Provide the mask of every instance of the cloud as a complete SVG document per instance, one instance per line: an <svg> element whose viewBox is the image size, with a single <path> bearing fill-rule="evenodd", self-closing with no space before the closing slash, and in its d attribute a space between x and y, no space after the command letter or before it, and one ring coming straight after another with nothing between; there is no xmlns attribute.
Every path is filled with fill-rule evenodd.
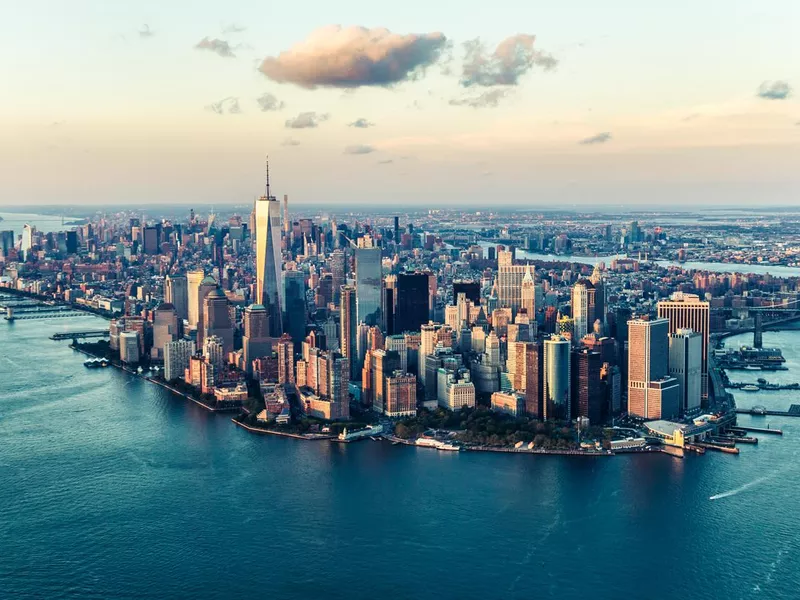
<svg viewBox="0 0 800 600"><path fill-rule="evenodd" d="M302 112L296 117L285 121L285 126L288 128L298 129L309 128L315 128L322 122L326 121L329 117L328 113L323 114L319 114L315 112Z"/></svg>
<svg viewBox="0 0 800 600"><path fill-rule="evenodd" d="M465 87L474 86L517 85L520 77L537 65L547 71L557 66L557 60L552 56L534 48L535 35L519 34L503 40L491 54L479 38L464 43L465 53L462 70L461 84Z"/></svg>
<svg viewBox="0 0 800 600"><path fill-rule="evenodd" d="M457 99L451 99L449 102L450 105L459 106L466 106L474 108L496 107L501 99L508 95L510 89L495 89L481 93L476 96L468 97Z"/></svg>
<svg viewBox="0 0 800 600"><path fill-rule="evenodd" d="M367 145L360 145L353 145L347 146L344 150L344 154L357 155L371 154L377 150L373 146Z"/></svg>
<svg viewBox="0 0 800 600"><path fill-rule="evenodd" d="M224 40L214 38L204 37L195 47L196 49L207 50L215 53L221 57L228 58L234 58L235 56L229 43Z"/></svg>
<svg viewBox="0 0 800 600"><path fill-rule="evenodd" d="M301 142L293 138L287 138L282 142L281 146L299 146Z"/></svg>
<svg viewBox="0 0 800 600"><path fill-rule="evenodd" d="M349 127L362 128L367 128L372 127L376 124L370 122L364 118L358 118L353 122L348 124Z"/></svg>
<svg viewBox="0 0 800 600"><path fill-rule="evenodd" d="M318 87L355 88L366 86L388 86L417 76L428 66L437 61L446 42L445 36L440 32L400 35L383 28L369 29L355 26L346 28L336 25L317 29L308 38L276 56L265 58L259 68L262 73L276 82L294 84L311 90Z"/></svg>
<svg viewBox="0 0 800 600"><path fill-rule="evenodd" d="M223 25L221 30L223 34L233 34L245 32L247 28L243 26L240 26L234 23L232 23L227 25Z"/></svg>
<svg viewBox="0 0 800 600"><path fill-rule="evenodd" d="M154 35L154 32L149 28L151 27L147 24L143 24L138 33L140 37L145 39L150 37Z"/></svg>
<svg viewBox="0 0 800 600"><path fill-rule="evenodd" d="M242 111L237 97L227 97L219 101L206 106L205 109L220 115L227 114L241 114Z"/></svg>
<svg viewBox="0 0 800 600"><path fill-rule="evenodd" d="M377 162L377 164L382 165L392 164L394 162L393 159L385 159L387 160L382 160Z"/></svg>
<svg viewBox="0 0 800 600"><path fill-rule="evenodd" d="M602 132L592 136L583 139L579 143L583 145L587 145L602 144L608 142L612 137L610 132Z"/></svg>
<svg viewBox="0 0 800 600"><path fill-rule="evenodd" d="M273 95L269 93L265 93L256 99L256 100L262 112L275 111L283 109L285 107L285 103L279 100Z"/></svg>
<svg viewBox="0 0 800 600"><path fill-rule="evenodd" d="M766 81L760 85L757 91L757 96L765 99L776 100L782 100L788 98L792 92L790 85L785 81L776 80L772 82Z"/></svg>

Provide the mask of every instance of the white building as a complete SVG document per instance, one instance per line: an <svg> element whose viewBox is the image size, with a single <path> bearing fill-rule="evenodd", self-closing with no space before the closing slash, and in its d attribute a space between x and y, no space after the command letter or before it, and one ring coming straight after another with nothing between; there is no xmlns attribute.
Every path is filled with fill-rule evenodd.
<svg viewBox="0 0 800 600"><path fill-rule="evenodd" d="M167 343L164 347L164 376L167 381L183 377L185 371L189 365L190 357L195 353L195 345L193 341L187 340L178 340Z"/></svg>
<svg viewBox="0 0 800 600"><path fill-rule="evenodd" d="M140 359L139 352L139 334L135 331L125 331L120 333L119 337L120 351L120 357L123 363L130 364L134 364L138 363Z"/></svg>

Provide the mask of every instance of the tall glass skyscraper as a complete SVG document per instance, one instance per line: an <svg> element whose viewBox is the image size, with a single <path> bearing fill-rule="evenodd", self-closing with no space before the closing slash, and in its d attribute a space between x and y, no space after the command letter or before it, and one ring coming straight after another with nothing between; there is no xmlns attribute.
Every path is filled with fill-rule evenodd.
<svg viewBox="0 0 800 600"><path fill-rule="evenodd" d="M287 271L283 272L284 280L284 298L285 302L284 321L284 329L291 337L297 348L301 344L306 335L306 322L307 310L305 276L302 271Z"/></svg>
<svg viewBox="0 0 800 600"><path fill-rule="evenodd" d="M281 262L280 203L274 196L270 196L269 185L269 172L267 164L267 173L266 194L256 202L256 256L257 282L256 303L262 305L266 308L269 315L270 336L279 338L282 333L282 313L280 301L279 286L281 279Z"/></svg>
<svg viewBox="0 0 800 600"><path fill-rule="evenodd" d="M359 240L359 247L355 248L356 274L356 291L357 319L358 323L364 322L370 325L379 325L381 321L381 299L382 287L381 248L372 246L372 240L368 236Z"/></svg>
<svg viewBox="0 0 800 600"><path fill-rule="evenodd" d="M544 340L543 366L544 368L543 397L544 420L570 420L571 386L571 345L569 339L558 335L554 335L549 339Z"/></svg>

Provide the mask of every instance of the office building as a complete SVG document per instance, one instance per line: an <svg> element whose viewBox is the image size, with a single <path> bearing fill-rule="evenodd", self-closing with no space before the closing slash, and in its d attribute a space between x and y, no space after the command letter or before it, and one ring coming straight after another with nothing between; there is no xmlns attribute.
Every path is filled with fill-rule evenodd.
<svg viewBox="0 0 800 600"><path fill-rule="evenodd" d="M253 361L257 358L271 356L273 350L272 345L273 339L269 335L269 317L266 309L263 305L254 304L245 308L242 321L243 325L242 351L245 372L252 377L253 370Z"/></svg>
<svg viewBox="0 0 800 600"><path fill-rule="evenodd" d="M581 279L573 286L571 296L571 304L573 323L573 339L579 340L593 331L594 322L596 318L595 313L595 286L587 279Z"/></svg>
<svg viewBox="0 0 800 600"><path fill-rule="evenodd" d="M187 296L188 300L187 313L187 318L190 330L197 329L199 319L201 302L199 297L201 284L205 278L205 273L201 270L195 270L187 273Z"/></svg>
<svg viewBox="0 0 800 600"><path fill-rule="evenodd" d="M708 399L708 364L710 329L710 302L700 300L697 295L678 292L672 295L670 300L660 301L657 304L658 317L668 319L669 323L669 333L674 333L681 329L691 329L699 334L702 340L701 395L703 400Z"/></svg>
<svg viewBox="0 0 800 600"><path fill-rule="evenodd" d="M679 329L673 333L669 333L669 374L678 380L681 392L681 413L694 416L700 412L702 392L702 336L690 329Z"/></svg>
<svg viewBox="0 0 800 600"><path fill-rule="evenodd" d="M295 343L299 347L306 335L307 310L305 276L302 271L283 271L285 309L283 331L289 334Z"/></svg>
<svg viewBox="0 0 800 600"><path fill-rule="evenodd" d="M205 298L202 327L202 336L198 335L198 343L203 342L208 336L215 336L221 339L224 350L224 354L227 358L228 353L233 351L234 341L234 327L230 317L229 303L226 296L219 288L216 288L209 292Z"/></svg>
<svg viewBox="0 0 800 600"><path fill-rule="evenodd" d="M602 380L601 373L603 366L602 356L599 352L586 348L581 348L574 351L573 355L572 378L572 402L571 413L574 418L581 417L588 418L591 425L599 425L605 421L608 411L606 406L607 400L605 386Z"/></svg>
<svg viewBox="0 0 800 600"><path fill-rule="evenodd" d="M526 343L525 353L526 367L525 372L526 376L525 397L525 410L529 417L541 420L544 418L543 399L544 366L543 357L543 345L539 342Z"/></svg>
<svg viewBox="0 0 800 600"><path fill-rule="evenodd" d="M670 324L666 318L651 319L633 319L628 322L628 341L629 345L628 364L628 414L648 420L673 418L678 415L680 400L680 388L677 380L669 375L668 369L669 349L668 333Z"/></svg>
<svg viewBox="0 0 800 600"><path fill-rule="evenodd" d="M177 339L183 334L176 313L175 308L171 303L165 302L156 308L153 319L152 329L153 333L153 343L151 351L151 360L160 361L164 360L164 349L165 345Z"/></svg>
<svg viewBox="0 0 800 600"><path fill-rule="evenodd" d="M168 275L165 280L165 301L173 305L178 319L183 320L187 320L189 315L188 312L189 301L188 292L188 281L186 276L182 275Z"/></svg>
<svg viewBox="0 0 800 600"><path fill-rule="evenodd" d="M547 421L567 421L571 419L571 344L568 338L554 334L543 342L543 419Z"/></svg>
<svg viewBox="0 0 800 600"><path fill-rule="evenodd" d="M466 298L476 305L480 303L480 283L476 281L469 281L455 280L453 283L453 297L452 301L455 305L460 294L464 294Z"/></svg>
<svg viewBox="0 0 800 600"><path fill-rule="evenodd" d="M140 346L139 333L135 331L122 331L119 336L119 340L120 360L126 364L137 364L140 359Z"/></svg>
<svg viewBox="0 0 800 600"><path fill-rule="evenodd" d="M494 392L491 396L491 408L496 411L505 413L515 417L524 415L525 409L525 395L518 392L512 391L510 392Z"/></svg>
<svg viewBox="0 0 800 600"><path fill-rule="evenodd" d="M384 414L391 417L415 416L417 409L416 391L417 385L416 376L406 373L401 369L396 371L390 376L386 378L386 400L384 410Z"/></svg>
<svg viewBox="0 0 800 600"><path fill-rule="evenodd" d="M381 249L373 244L371 237L359 238L359 245L354 249L355 259L357 321L372 326L381 324L382 282Z"/></svg>
<svg viewBox="0 0 800 600"><path fill-rule="evenodd" d="M429 287L429 275L425 273L402 273L397 276L394 315L394 333L403 333L407 331L419 331L422 325L428 323L429 309L428 295Z"/></svg>
<svg viewBox="0 0 800 600"><path fill-rule="evenodd" d="M269 316L270 336L279 338L282 333L283 319L279 288L281 280L282 257L281 251L280 214L280 204L275 197L270 195L269 171L267 163L266 193L256 201L256 303L264 306Z"/></svg>
<svg viewBox="0 0 800 600"><path fill-rule="evenodd" d="M509 308L513 315L520 309L522 299L521 295L522 289L522 283L526 273L530 269L525 265L513 265L513 253L509 251L502 251L498 253L497 296L498 307L503 308Z"/></svg>

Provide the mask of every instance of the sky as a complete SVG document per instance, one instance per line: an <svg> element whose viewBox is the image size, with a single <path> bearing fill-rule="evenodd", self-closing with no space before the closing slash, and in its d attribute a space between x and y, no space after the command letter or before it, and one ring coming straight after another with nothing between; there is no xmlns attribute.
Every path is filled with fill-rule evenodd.
<svg viewBox="0 0 800 600"><path fill-rule="evenodd" d="M273 192L297 203L493 206L653 205L798 204L800 189L800 3L793 0L676 0L666 3L617 0L509 1L408 0L399 4L361 0L278 2L247 0L177 2L173 0L30 0L5 4L0 25L0 82L0 205L210 203L242 203L263 193L265 157L269 156Z"/></svg>

